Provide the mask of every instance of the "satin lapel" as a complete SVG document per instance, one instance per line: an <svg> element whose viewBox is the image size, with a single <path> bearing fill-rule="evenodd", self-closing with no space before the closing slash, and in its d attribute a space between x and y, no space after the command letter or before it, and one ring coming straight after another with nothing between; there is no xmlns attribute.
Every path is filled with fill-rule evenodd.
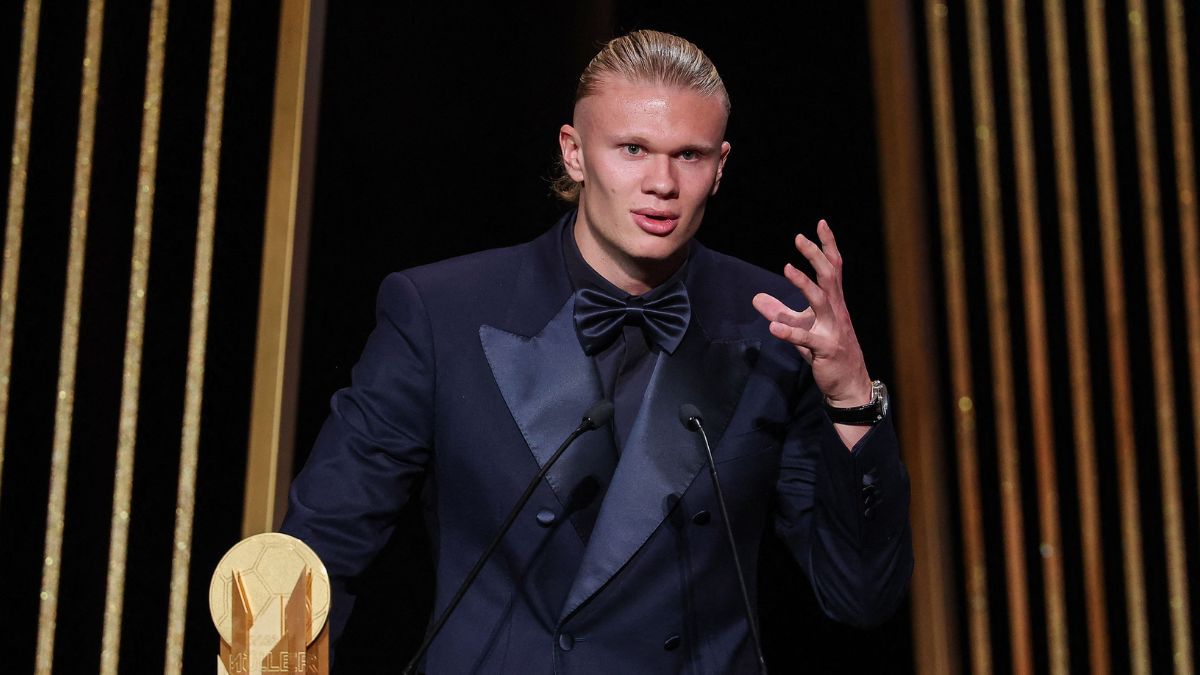
<svg viewBox="0 0 1200 675"><path fill-rule="evenodd" d="M758 350L758 340L710 341L694 323L675 355L660 354L649 383L642 406L601 509L582 562L560 617L565 620L615 575L645 543L667 515L668 495L681 495L705 466L705 456L700 438L679 423L679 405L690 402L702 410L709 439L714 447L718 444L740 398Z"/></svg>
<svg viewBox="0 0 1200 675"><path fill-rule="evenodd" d="M480 327L481 344L496 382L510 412L539 466L543 466L562 442L580 423L585 412L602 397L599 379L590 358L583 352L574 329L572 313L572 297L536 336L526 337L486 325ZM590 476L603 471L597 467L611 464L614 451L610 427L606 427L581 435L548 473L546 478L565 510L571 501L571 493Z"/></svg>

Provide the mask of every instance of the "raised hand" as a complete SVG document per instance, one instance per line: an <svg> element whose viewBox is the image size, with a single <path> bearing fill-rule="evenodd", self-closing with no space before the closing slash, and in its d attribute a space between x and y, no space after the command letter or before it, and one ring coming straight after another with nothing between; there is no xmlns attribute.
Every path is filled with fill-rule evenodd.
<svg viewBox="0 0 1200 675"><path fill-rule="evenodd" d="M842 259L832 231L825 220L820 220L817 230L821 246L798 234L795 240L796 249L809 261L816 273L816 282L790 264L785 266L784 274L807 298L810 306L799 313L768 293L760 293L753 298L753 305L770 323L769 329L772 335L793 345L811 365L815 383L831 405L842 407L865 405L871 401L871 382L844 298L842 286Z"/></svg>

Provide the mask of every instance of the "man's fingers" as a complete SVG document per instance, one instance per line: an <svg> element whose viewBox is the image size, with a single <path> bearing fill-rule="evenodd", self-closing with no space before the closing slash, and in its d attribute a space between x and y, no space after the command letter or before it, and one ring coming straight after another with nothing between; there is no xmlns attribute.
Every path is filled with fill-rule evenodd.
<svg viewBox="0 0 1200 675"><path fill-rule="evenodd" d="M769 321L774 320L777 315L782 311L790 311L787 305L768 293L757 293L752 300L753 307L765 318Z"/></svg>
<svg viewBox="0 0 1200 675"><path fill-rule="evenodd" d="M840 268L842 262L842 258L832 231L826 220L823 219L819 221L817 231L822 246L822 250L829 262L836 268Z"/></svg>
<svg viewBox="0 0 1200 675"><path fill-rule="evenodd" d="M821 285L826 287L836 281L836 270L820 247L802 234L797 234L795 241L796 248L808 261L812 266Z"/></svg>
<svg viewBox="0 0 1200 675"><path fill-rule="evenodd" d="M772 321L769 326L771 334L798 347L807 347L812 335L807 329L797 327L776 321Z"/></svg>
<svg viewBox="0 0 1200 675"><path fill-rule="evenodd" d="M825 291L806 275L790 264L786 264L784 271L785 277L801 290L817 314L826 315L828 308L827 297Z"/></svg>
<svg viewBox="0 0 1200 675"><path fill-rule="evenodd" d="M766 293L759 293L752 300L752 304L759 313L769 321L775 321L800 328L809 329L815 321L814 311L810 308L797 312L773 296Z"/></svg>
<svg viewBox="0 0 1200 675"><path fill-rule="evenodd" d="M773 320L810 331L816 319L814 310L810 307L800 312L788 309L776 315Z"/></svg>

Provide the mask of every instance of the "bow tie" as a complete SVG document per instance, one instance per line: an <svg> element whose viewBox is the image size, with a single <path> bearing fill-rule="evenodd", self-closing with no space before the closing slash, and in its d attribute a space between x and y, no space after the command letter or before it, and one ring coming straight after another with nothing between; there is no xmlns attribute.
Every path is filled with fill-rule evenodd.
<svg viewBox="0 0 1200 675"><path fill-rule="evenodd" d="M574 317L577 334L586 354L595 355L610 345L627 325L640 326L648 343L672 354L682 340L690 321L690 304L684 283L677 281L661 293L649 299L639 295L623 300L593 288L583 288L575 293Z"/></svg>

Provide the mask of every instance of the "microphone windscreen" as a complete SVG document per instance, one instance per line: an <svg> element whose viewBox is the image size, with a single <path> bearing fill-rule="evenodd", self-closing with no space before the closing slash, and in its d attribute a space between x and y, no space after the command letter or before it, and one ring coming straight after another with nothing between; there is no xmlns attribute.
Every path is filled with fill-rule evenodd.
<svg viewBox="0 0 1200 675"><path fill-rule="evenodd" d="M612 402L606 399L602 399L594 404L585 414L584 419L588 424L589 428L595 429L607 424L613 415L614 407Z"/></svg>
<svg viewBox="0 0 1200 675"><path fill-rule="evenodd" d="M680 406L679 413L679 417L682 424L689 430L696 431L702 423L702 416L700 411L694 404L686 403Z"/></svg>

